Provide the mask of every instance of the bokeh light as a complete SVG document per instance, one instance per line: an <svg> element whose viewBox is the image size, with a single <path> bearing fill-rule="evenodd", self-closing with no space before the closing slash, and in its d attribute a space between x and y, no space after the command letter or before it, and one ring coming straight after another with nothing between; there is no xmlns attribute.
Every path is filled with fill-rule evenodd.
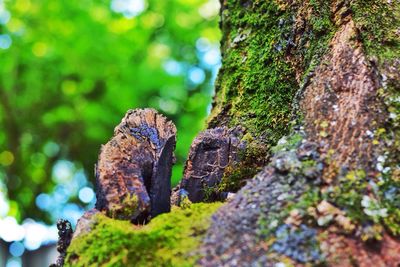
<svg viewBox="0 0 400 267"><path fill-rule="evenodd" d="M80 188L79 195L79 199L84 203L89 203L93 201L95 196L93 189L89 187L85 187L81 189Z"/></svg>
<svg viewBox="0 0 400 267"><path fill-rule="evenodd" d="M7 49L11 46L12 42L11 36L8 34L0 34L0 49Z"/></svg>
<svg viewBox="0 0 400 267"><path fill-rule="evenodd" d="M146 2L143 0L112 0L111 3L111 9L116 12L121 13L127 18L131 18L136 16L143 12L146 6Z"/></svg>
<svg viewBox="0 0 400 267"><path fill-rule="evenodd" d="M55 242L58 237L58 233L57 229L55 225L51 226L48 226L42 223L37 222L32 219L27 219L23 221L22 227L26 234L23 243L27 250L34 250L38 249L42 245L47 244L51 242Z"/></svg>
<svg viewBox="0 0 400 267"><path fill-rule="evenodd" d="M195 84L199 84L203 82L205 78L205 74L202 68L194 67L189 70L189 78L191 82Z"/></svg>
<svg viewBox="0 0 400 267"><path fill-rule="evenodd" d="M22 266L21 259L19 258L11 258L7 261L6 266L7 267L20 267Z"/></svg>
<svg viewBox="0 0 400 267"><path fill-rule="evenodd" d="M56 221L60 218L69 219L74 227L77 220L85 211L94 207L96 199L94 188L95 179L93 169L100 148L112 135L114 127L129 108L153 107L172 119L178 128L178 141L175 153L177 160L173 170L172 182L173 186L180 180L189 147L195 135L205 127L205 119L210 110L213 93L213 84L220 66L218 18L219 0L163 1L148 0L68 1L34 1L30 0L0 1L0 129L0 240L5 244L7 256L1 264L8 266L21 266L29 253L40 251L43 246L54 245L57 239Z"/></svg>
<svg viewBox="0 0 400 267"><path fill-rule="evenodd" d="M24 253L25 249L24 245L20 242L13 242L9 247L9 251L12 256L16 257L20 257Z"/></svg>
<svg viewBox="0 0 400 267"><path fill-rule="evenodd" d="M20 241L24 239L25 235L25 228L18 224L18 223L14 217L7 216L6 218L0 220L0 236L3 240L7 242Z"/></svg>

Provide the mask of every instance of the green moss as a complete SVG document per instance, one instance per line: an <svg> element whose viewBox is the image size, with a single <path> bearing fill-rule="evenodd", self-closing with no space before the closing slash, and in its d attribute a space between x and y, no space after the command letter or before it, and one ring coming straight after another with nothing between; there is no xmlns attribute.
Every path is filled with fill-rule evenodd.
<svg viewBox="0 0 400 267"><path fill-rule="evenodd" d="M330 9L330 4L328 1L320 0L310 0L309 3L311 7L314 14L311 18L311 19L310 23L314 31L313 32L314 35L319 36L323 35L331 31L332 27L332 23L330 19L331 14Z"/></svg>
<svg viewBox="0 0 400 267"><path fill-rule="evenodd" d="M377 184L372 178L367 178L364 170L356 170L350 171L339 179L339 184L330 186L321 191L317 186L311 190L307 191L300 197L296 203L289 205L286 212L296 209L304 220L309 224L313 224L317 225L316 220L315 207L324 200L343 211L353 224L357 226L358 232L363 240L376 239L380 239L384 226L394 235L400 235L400 212L399 181L396 182L390 175L383 175ZM302 164L309 164L308 161L303 161ZM312 208L310 213L309 208Z"/></svg>
<svg viewBox="0 0 400 267"><path fill-rule="evenodd" d="M238 160L227 166L220 181L213 185L204 188L204 202L213 201L224 193L231 192L237 192L244 185L246 181L254 177L262 168L266 164L269 147L264 144L254 137L249 133L247 133L242 137L241 142L245 148L238 151Z"/></svg>
<svg viewBox="0 0 400 267"><path fill-rule="evenodd" d="M391 233L398 236L400 235L400 170L399 169L387 173L382 176L382 180L378 183L379 191L378 195L383 207L387 209L387 216L383 218L384 224Z"/></svg>
<svg viewBox="0 0 400 267"><path fill-rule="evenodd" d="M237 1L227 1L223 8L222 24L223 40L222 44L223 62L216 84L217 96L210 122L211 127L223 124L231 126L242 125L256 138L265 144L275 144L283 135L287 133L292 112L292 103L300 87L295 78L297 73L303 73L302 80L318 64L322 54L326 51L327 45L334 31L330 18L330 8L328 2L320 0L315 0L311 2L312 12L305 30L297 37L295 29L295 17L297 12L298 4L294 3L290 6L279 6L276 1L255 1L251 2ZM294 57L297 61L293 62Z"/></svg>
<svg viewBox="0 0 400 267"><path fill-rule="evenodd" d="M400 74L395 64L392 68L395 70L385 82L384 87L379 92L379 96L382 97L387 108L387 112L389 119L384 128L379 129L375 134L375 143L385 148L378 159L381 170L381 175L378 183L379 187L379 196L382 201L383 205L388 211L388 216L384 219L384 223L391 233L395 235L400 235L400 81ZM385 63L388 64L393 64L393 60ZM399 51L398 58L400 53Z"/></svg>
<svg viewBox="0 0 400 267"><path fill-rule="evenodd" d="M128 194L122 201L120 204L114 204L110 207L109 216L115 218L119 218L123 219L124 218L128 218L132 215L132 211L137 210L139 205L138 200L138 198L136 194Z"/></svg>
<svg viewBox="0 0 400 267"><path fill-rule="evenodd" d="M204 188L204 202L211 202L216 200L214 199L220 199L223 193L236 192L245 185L246 181L254 177L261 169L256 163L250 164L247 162L242 162L234 166L229 166L225 168L223 178L222 176L221 181L213 186L209 186Z"/></svg>
<svg viewBox="0 0 400 267"><path fill-rule="evenodd" d="M289 119L290 103L296 87L292 67L283 60L288 43L292 21L289 12L283 12L273 1L269 1L261 3L256 1L251 10L247 10L239 1L228 1L225 12L230 16L224 20L222 29L226 40L223 44L223 66L220 72L216 87L219 109L230 102L229 114L232 118L228 125L244 125L256 138L264 134L270 140L276 141L285 132Z"/></svg>
<svg viewBox="0 0 400 267"><path fill-rule="evenodd" d="M252 167L245 165L240 165L235 168L229 167L225 170L224 176L222 177L221 181L218 186L218 191L221 192L235 192L239 190L245 183L245 181L254 177L254 175L258 173L260 169L256 166Z"/></svg>
<svg viewBox="0 0 400 267"><path fill-rule="evenodd" d="M306 8L312 12L300 15L308 16L304 20L304 28L300 29L296 19L298 15L299 6L308 4L295 1L290 4L279 5L277 1L224 1L221 27L223 35L222 44L223 64L216 82L216 100L209 123L209 127L224 125L232 127L239 125L244 126L248 132L242 139L247 141L247 148L240 164L227 168L220 185L205 190L211 196L219 192L235 192L243 185L244 181L254 176L265 164L271 147L275 145L280 138L289 132L291 127L296 123L301 123L302 118L296 103L299 99L304 84L308 82L313 70L319 63L323 55L327 50L335 29L330 19L330 5L324 0L312 0ZM302 136L292 136L285 147L295 147ZM296 122L291 121L295 116Z"/></svg>
<svg viewBox="0 0 400 267"><path fill-rule="evenodd" d="M363 169L344 171L339 175L338 182L339 183L320 188L320 181L311 179L307 181L314 183L314 186L310 183L304 193L294 201L285 197L288 202L285 208L273 213L268 214L268 217L260 217L259 223L259 229L263 235L270 236L273 231L287 219L292 216L291 211L296 211L296 217L303 223L316 227L326 227L335 222L321 223L324 218L316 211L317 206L324 201L329 203L341 211L348 221L342 221L343 225L337 225L337 227L343 227L343 233L349 233L357 229L357 232L363 240L381 239L384 227L394 235L398 235L400 228L399 212L400 208L400 171L397 166L390 165L385 164L386 159L383 155L378 158L378 163L383 165L378 168L383 169L380 177L368 176ZM275 147L270 150L276 153L296 149L302 140L302 136L294 133L291 136L282 138ZM323 163L319 160L304 159L300 161L301 165L299 174L308 177L313 177L316 175L308 176L309 170L317 171L318 166ZM385 129L377 129L374 134L379 143L383 139L387 138ZM327 158L328 164L334 164Z"/></svg>
<svg viewBox="0 0 400 267"><path fill-rule="evenodd" d="M111 219L101 214L97 215L96 222L91 232L85 235L79 237L73 241L68 249L66 261L66 266L193 266L198 256L194 252L200 243L202 237L210 222L210 217L222 203L203 204L200 204L193 204L184 209L176 209L169 213L160 215L152 220L149 224L141 227L135 226L127 221L122 221Z"/></svg>
<svg viewBox="0 0 400 267"><path fill-rule="evenodd" d="M400 85L398 81L400 80L400 74L396 71L395 76L387 80L385 87L379 90L379 96L382 97L387 108L387 112L389 119L384 128L379 128L374 134L375 139L374 140L375 144L383 148L378 159L377 166L381 171L377 184L379 190L377 190L376 195L379 199L383 207L387 209L387 216L383 220L385 227L394 235L400 235L400 150Z"/></svg>
<svg viewBox="0 0 400 267"><path fill-rule="evenodd" d="M315 207L321 200L321 194L319 190L319 188L315 187L311 188L309 189L311 190L306 191L293 205L289 206L288 210L292 210L294 209L299 210L303 215L307 214L307 209L310 207Z"/></svg>
<svg viewBox="0 0 400 267"><path fill-rule="evenodd" d="M368 181L366 179L365 172L362 170L348 172L345 176L339 179L339 185L331 187L322 195L322 198L335 205L346 212L346 213L354 222L364 223L370 220L367 215L363 212L363 208L361 204L362 198L367 192Z"/></svg>
<svg viewBox="0 0 400 267"><path fill-rule="evenodd" d="M303 59L302 67L304 68L304 73L302 79L302 83L306 83L308 79L308 75L313 72L313 71L320 62L322 57L327 51L329 47L328 45L334 34L337 28L334 25L331 20L331 10L329 1L321 0L312 0L309 2L312 14L310 15L309 28L302 34L299 42L302 47L295 52L295 56Z"/></svg>
<svg viewBox="0 0 400 267"><path fill-rule="evenodd" d="M239 152L240 161L232 166L229 166L225 169L224 174L217 188L218 192L236 192L244 185L246 180L253 178L262 168L266 164L269 147L253 137L251 134L247 133L248 134L244 135L241 141L246 143L246 147L243 151Z"/></svg>
<svg viewBox="0 0 400 267"><path fill-rule="evenodd" d="M400 53L400 40L398 30L400 26L400 5L394 1L368 0L369 1L361 0L357 1L351 1L351 7L354 14L354 19L360 31L362 41L367 52L371 56L375 56L382 60L385 59L398 58Z"/></svg>

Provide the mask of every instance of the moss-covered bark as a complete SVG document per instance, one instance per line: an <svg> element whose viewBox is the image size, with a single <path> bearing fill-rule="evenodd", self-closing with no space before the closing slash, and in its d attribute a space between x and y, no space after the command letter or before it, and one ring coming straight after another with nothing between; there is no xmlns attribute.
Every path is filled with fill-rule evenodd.
<svg viewBox="0 0 400 267"><path fill-rule="evenodd" d="M235 126L239 124L245 127L255 137L262 140L266 145L271 146L281 137L288 132L296 94L301 84L305 82L305 77L319 62L335 29L330 19L330 6L328 1L317 1L290 3L296 1L223 1L221 11L221 28L224 36L221 43L223 58L223 65L218 76L212 114L209 119L210 127L225 125Z"/></svg>
<svg viewBox="0 0 400 267"><path fill-rule="evenodd" d="M136 262L150 264L182 266L197 264L208 266L247 264L267 264L348 266L398 266L400 243L400 149L400 5L399 1L365 0L332 1L314 0L299 1L223 0L221 4L221 20L223 65L218 76L212 113L208 122L210 128L218 126L242 127L247 131L243 138L248 143L246 152L241 163L227 169L219 187L223 191L231 189L237 190L243 179L250 179L254 172L266 165L265 170L238 192L232 202L222 206L212 218L211 225L200 223L211 215L218 206L192 206L199 212L181 211L159 216L141 230L133 230L128 223L115 222L105 218L92 234L75 240L69 251L69 263L87 265L98 263L120 265ZM193 219L197 234L192 237L193 229L187 226ZM183 260L191 250L197 255ZM294 241L302 249L289 247Z"/></svg>
<svg viewBox="0 0 400 267"><path fill-rule="evenodd" d="M253 233L256 238L264 240L252 245L240 244L240 240L233 242L235 249L243 248L255 252L261 250L269 256L270 263L282 260L288 264L304 263L296 255L273 249L277 237L275 230L290 223L293 232L303 223L319 232L319 245L323 252L323 262L329 265L364 265L373 260L378 265L397 265L400 259L395 255L400 246L398 239L400 201L399 196L399 110L400 12L400 3L395 1L232 1L223 1L222 22L223 38L222 42L223 66L218 79L213 113L210 119L210 126L221 125L243 125L257 141L271 148L284 134L291 137L282 139L270 152L273 161L268 165L280 173L275 161L282 160L280 153L289 149L285 145L296 136L299 129L304 130L303 141L311 142L318 147L319 161L301 161L301 166L322 164L322 171L318 178L320 183L308 184L303 194L281 200L274 204L282 208L278 211L264 210L265 214L258 216L265 222L251 227L258 227L268 234ZM258 210L257 196L248 196L249 192L258 192L255 182L238 192L237 201L222 208L210 230L206 247L219 246L220 242L239 234L241 228L229 223L236 215L230 217L234 210L253 202ZM230 264L234 261L220 260L232 255L221 247L221 253L210 253L204 264ZM286 176L302 178L304 174L288 170ZM276 174L271 170L262 179L275 180ZM245 255L239 253L235 258L236 262L246 262ZM228 230L218 233L223 224L217 220L225 222ZM298 153L300 148L296 146L288 150ZM256 263L261 258L252 258Z"/></svg>

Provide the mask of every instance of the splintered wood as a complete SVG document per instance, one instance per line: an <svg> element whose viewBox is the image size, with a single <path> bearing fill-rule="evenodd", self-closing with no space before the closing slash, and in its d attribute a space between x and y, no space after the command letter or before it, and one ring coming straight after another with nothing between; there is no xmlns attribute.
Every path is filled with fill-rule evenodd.
<svg viewBox="0 0 400 267"><path fill-rule="evenodd" d="M138 223L145 222L156 215L170 211L170 202L171 184L170 180L174 156L173 152L176 144L176 128L174 124L152 109L137 109L128 111L119 125L115 128L113 137L108 143L102 146L97 165L95 169L97 188L96 194L97 198L96 208L107 213L111 217L121 219L128 219Z"/></svg>

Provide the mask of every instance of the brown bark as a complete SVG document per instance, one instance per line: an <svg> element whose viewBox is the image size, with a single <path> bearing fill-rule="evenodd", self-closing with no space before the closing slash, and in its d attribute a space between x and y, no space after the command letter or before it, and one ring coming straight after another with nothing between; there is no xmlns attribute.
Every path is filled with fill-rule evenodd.
<svg viewBox="0 0 400 267"><path fill-rule="evenodd" d="M264 3L257 1L222 1L223 58L224 64L219 76L211 125L245 126L249 133L263 138L269 129L253 129L252 123L265 117L260 111L273 113L275 90L282 82L279 77L295 76L297 87L290 103L293 121L287 125L290 133L287 138L301 134L302 144L312 144L318 157L304 160L299 154L301 149L298 144L292 147L277 145L266 168L240 190L235 198L216 213L201 250L204 256L199 262L202 266L231 266L251 264L269 266L282 261L298 266L309 264L326 264L330 266L398 266L400 262L399 254L400 242L397 229L399 221L395 220L399 203L395 195L388 199L385 193L388 187L398 193L398 151L399 139L397 102L400 78L398 71L400 35L398 29L400 18L400 4L396 1L275 1ZM377 218L372 216L362 202L363 198L375 201L381 210L389 213ZM266 80L252 79L253 69L262 62L266 72L273 70L276 77L264 76ZM237 116L249 106L260 113L259 117ZM319 245L309 245L314 239L304 240L310 228L316 230L315 239ZM250 56L257 54L256 45L264 52L265 62ZM282 229L287 232L286 240L279 240ZM304 196L314 197L318 203L303 200ZM256 100L266 94L265 106ZM390 166L383 172L383 158L387 158L385 166ZM319 209L325 204L330 207L329 211ZM325 215L329 217L329 222L326 226L323 221ZM319 168L308 170L310 162ZM372 24L378 13L382 18ZM270 28L263 28L259 21L264 22ZM267 49L272 42L275 50ZM289 64L282 67L276 62ZM240 44L233 44L239 37ZM321 47L327 39L326 47ZM316 192L312 196L306 192Z"/></svg>
<svg viewBox="0 0 400 267"><path fill-rule="evenodd" d="M383 110L383 104L377 95L380 83L372 65L367 60L359 40L358 31L351 17L337 31L331 42L330 52L322 58L322 63L316 69L310 83L306 88L301 103L301 107L305 115L306 131L311 139L320 144L320 150L323 155L331 154L331 163L325 169L323 178L330 183L337 175L340 168L354 169L363 168L367 174L375 171L373 165L374 159L379 151L379 147L373 145L373 139L368 133L373 132L382 125L387 114Z"/></svg>
<svg viewBox="0 0 400 267"><path fill-rule="evenodd" d="M96 168L97 196L96 208L101 211L106 211L109 216L122 219L129 219L136 222L146 222L149 218L170 211L170 178L174 157L173 152L175 148L176 136L176 129L173 123L152 109L129 110L119 125L115 128L113 137L101 150Z"/></svg>

